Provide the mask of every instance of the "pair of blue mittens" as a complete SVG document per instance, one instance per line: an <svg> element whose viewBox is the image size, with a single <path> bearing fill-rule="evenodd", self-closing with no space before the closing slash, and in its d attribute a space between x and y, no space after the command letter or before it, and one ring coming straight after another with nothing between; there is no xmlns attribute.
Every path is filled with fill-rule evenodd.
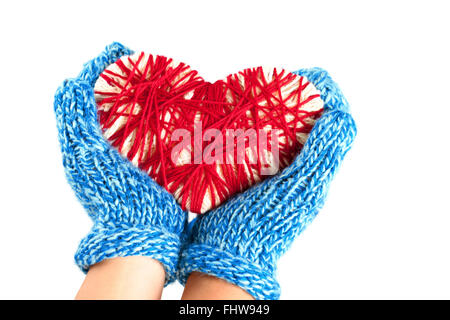
<svg viewBox="0 0 450 320"><path fill-rule="evenodd" d="M75 256L76 263L86 272L91 265L109 258L139 255L154 258L163 264L166 275L166 284L178 279L184 284L191 272L198 271L224 279L244 289L257 299L278 299L280 294L280 287L275 277L277 260L289 247L293 241L314 218L324 203L329 184L356 136L356 128L346 101L338 87L324 70L316 68L300 70L294 73L304 76L320 90L325 110L311 132L301 152L290 166L274 176L231 199L219 207L197 218L192 228L187 232L187 215L169 193L119 154L103 137L97 121L97 109L93 90L96 80L106 67L131 51L120 44L112 43L100 55L86 64L77 78L66 80L56 93L54 106L65 171L69 182L94 223L90 232L81 242Z"/></svg>

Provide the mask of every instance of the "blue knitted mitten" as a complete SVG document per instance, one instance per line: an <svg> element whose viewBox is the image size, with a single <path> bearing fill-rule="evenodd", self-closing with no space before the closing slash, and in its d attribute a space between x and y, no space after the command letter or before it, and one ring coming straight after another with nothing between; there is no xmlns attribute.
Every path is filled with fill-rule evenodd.
<svg viewBox="0 0 450 320"><path fill-rule="evenodd" d="M85 65L83 70L77 78L66 80L56 93L54 104L64 165L68 180L81 202L94 222L92 230L81 242L75 256L76 263L83 271L87 271L90 266L103 260L109 258L137 255L151 257L160 261L164 266L166 273L166 284L174 280L180 251L180 237L186 225L186 213L182 210L173 197L157 184L146 174L142 172L119 154L103 137L97 119L97 110L93 88L101 72L110 64L132 51L115 42L107 48L102 54Z"/></svg>
<svg viewBox="0 0 450 320"><path fill-rule="evenodd" d="M244 289L257 299L279 299L280 288L275 278L276 265L279 258L289 247L293 241L313 219L323 205L329 185L346 153L349 149L356 134L356 128L348 108L348 104L338 87L324 70L315 68L299 70L296 74L304 76L320 90L325 109L324 113L316 123L303 149L291 165L275 176L231 199L220 207L198 218L192 227L190 242L182 252L178 274L180 281L184 284L191 272L198 271L224 279Z"/></svg>

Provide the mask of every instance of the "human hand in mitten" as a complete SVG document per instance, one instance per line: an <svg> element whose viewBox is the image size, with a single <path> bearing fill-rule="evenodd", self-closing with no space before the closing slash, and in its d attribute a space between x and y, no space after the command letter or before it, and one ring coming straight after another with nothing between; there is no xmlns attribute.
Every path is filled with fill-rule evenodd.
<svg viewBox="0 0 450 320"><path fill-rule="evenodd" d="M66 80L58 90L55 97L55 110L64 166L68 180L80 200L94 223L91 231L81 242L75 256L76 263L85 272L94 264L110 258L132 256L146 256L160 261L165 268L166 284L173 280L179 256L180 238L186 222L186 214L176 202L174 198L146 174L142 172L119 154L103 137L97 121L97 110L94 94L94 85L101 72L109 65L124 55L131 53L128 49L116 43L107 47L101 55L86 64L83 70L77 78Z"/></svg>
<svg viewBox="0 0 450 320"><path fill-rule="evenodd" d="M256 299L279 299L280 288L275 276L277 262L280 257L289 247L293 241L314 218L324 203L329 183L334 176L344 156L349 149L356 134L356 128L348 109L348 105L340 90L324 70L315 68L297 71L298 75L304 76L319 89L324 103L324 112L313 128L301 152L291 165L275 176L231 199L220 207L198 217L191 231L190 241L182 253L178 274L180 281L184 284L192 272L199 272L221 278L244 289Z"/></svg>

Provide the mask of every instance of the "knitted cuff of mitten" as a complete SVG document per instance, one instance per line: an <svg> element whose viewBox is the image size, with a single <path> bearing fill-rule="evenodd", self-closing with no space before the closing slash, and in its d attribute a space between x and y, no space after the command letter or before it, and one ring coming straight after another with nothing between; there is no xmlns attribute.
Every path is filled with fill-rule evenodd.
<svg viewBox="0 0 450 320"><path fill-rule="evenodd" d="M175 280L176 267L179 259L180 243L179 236L156 227L148 226L102 226L94 225L91 231L81 242L75 256L75 261L82 271L87 272L90 266L109 258L132 256L148 256L161 262L165 270L166 276L166 284Z"/></svg>
<svg viewBox="0 0 450 320"><path fill-rule="evenodd" d="M190 273L197 271L223 279L240 287L252 295L255 299L262 300L274 300L279 298L280 292L280 287L273 274L263 269L258 265L251 261L242 257L236 256L229 252L220 250L204 244L193 244L185 250L182 253L178 270L178 278L182 284L185 284Z"/></svg>

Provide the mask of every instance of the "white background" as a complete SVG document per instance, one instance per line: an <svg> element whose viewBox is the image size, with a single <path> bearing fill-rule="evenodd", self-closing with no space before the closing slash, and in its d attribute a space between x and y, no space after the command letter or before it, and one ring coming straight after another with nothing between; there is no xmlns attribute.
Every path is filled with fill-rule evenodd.
<svg viewBox="0 0 450 320"><path fill-rule="evenodd" d="M89 230L91 223L66 182L62 165L53 110L53 94L63 79L76 76L85 62L100 53L108 43L119 41L133 49L164 55L189 64L208 80L213 81L247 67L267 65L293 70L305 67L319 66L328 70L341 87L351 104L353 114L358 126L358 136L331 188L327 204L314 222L297 240L291 249L280 261L278 274L283 299L348 298L450 298L450 211L449 204L450 56L449 39L450 25L448 1L241 1L157 1L109 1L0 2L0 90L1 94L0 221L0 298L46 298L72 299L84 278L73 262L73 255L79 241ZM176 283L165 290L164 298L178 299L183 288Z"/></svg>

